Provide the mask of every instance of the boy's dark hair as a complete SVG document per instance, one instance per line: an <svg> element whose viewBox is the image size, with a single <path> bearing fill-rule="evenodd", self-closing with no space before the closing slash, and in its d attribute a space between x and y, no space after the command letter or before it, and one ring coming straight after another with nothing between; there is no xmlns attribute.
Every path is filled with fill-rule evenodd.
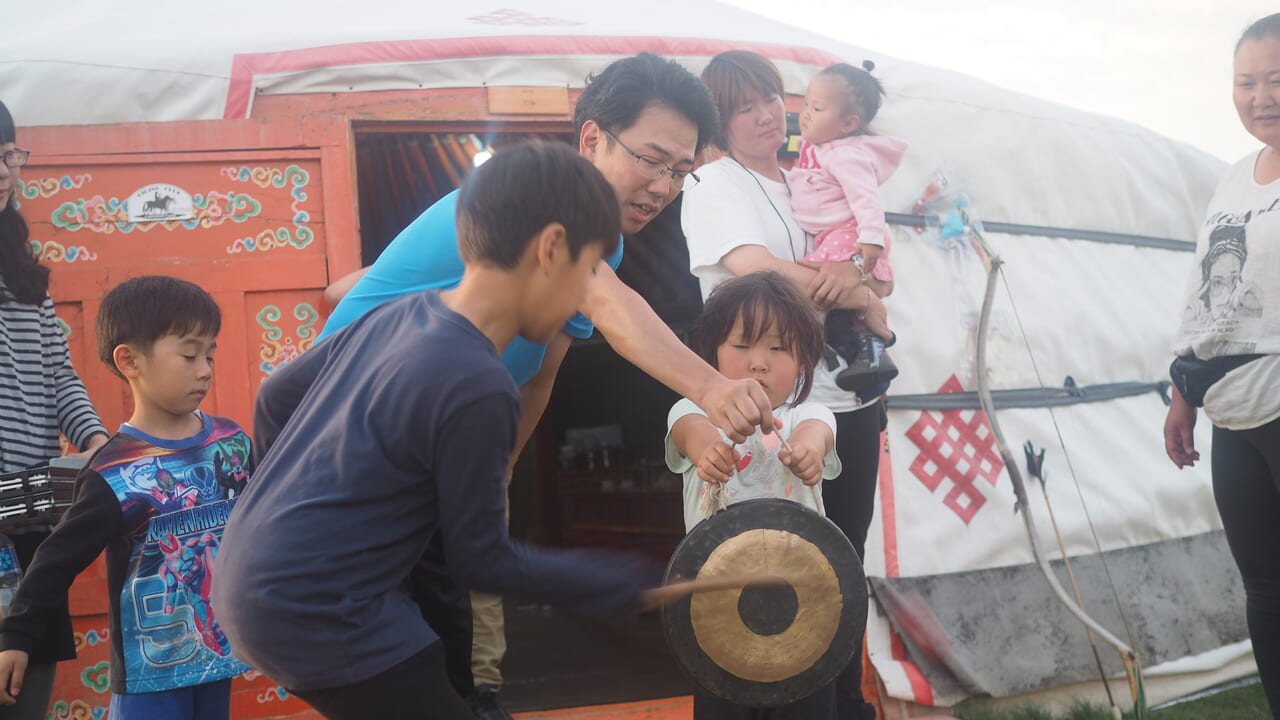
<svg viewBox="0 0 1280 720"><path fill-rule="evenodd" d="M534 141L505 148L474 171L461 188L457 203L457 227L459 247L464 260L492 265L508 271L518 264L530 240L550 223L560 223L565 227L571 259L576 260L585 245L600 244L608 257L617 250L621 225L621 212L616 193L601 173L589 162L563 143Z"/></svg>
<svg viewBox="0 0 1280 720"><path fill-rule="evenodd" d="M124 377L115 366L113 355L116 346L127 344L143 354L149 354L155 342L167 335L186 335L192 332L216 336L220 330L221 317L219 307L209 293L193 283L168 276L142 276L125 281L110 291L103 300L97 316L96 328L99 359L117 376Z"/></svg>
<svg viewBox="0 0 1280 720"><path fill-rule="evenodd" d="M719 122L714 139L715 144L723 149L728 150L727 131L729 123L743 103L748 92L754 91L764 97L783 94L783 80L776 66L765 57L752 51L732 50L717 54L702 72L701 79L714 97L719 114Z"/></svg>
<svg viewBox="0 0 1280 720"><path fill-rule="evenodd" d="M0 292L0 301L12 299L25 304L40 305L48 290L50 269L40 264L32 252L29 240L29 230L15 203L17 191L16 186L13 191L14 195L0 214L0 275L3 279L5 290ZM6 106L0 101L0 144L15 142L16 136L15 122Z"/></svg>
<svg viewBox="0 0 1280 720"><path fill-rule="evenodd" d="M718 369L717 350L729 336L737 319L741 317L746 342L756 342L772 327L777 329L784 345L794 356L798 368L793 405L804 401L811 391L815 369L822 356L824 340L824 328L812 303L786 279L776 272L767 271L753 273L729 280L718 287L707 300L695 328L695 349L702 358Z"/></svg>
<svg viewBox="0 0 1280 720"><path fill-rule="evenodd" d="M719 118L707 88L691 73L677 62L646 52L615 61L599 72L588 76L586 86L575 107L575 139L580 139L583 126L587 120L594 120L600 127L617 135L631 127L648 106L654 103L664 105L685 117L696 126L698 136L695 151L699 153L718 131Z"/></svg>
<svg viewBox="0 0 1280 720"><path fill-rule="evenodd" d="M1235 47L1236 53L1246 40L1260 40L1269 35L1280 40L1280 13L1276 13L1260 19L1251 24L1242 34Z"/></svg>
<svg viewBox="0 0 1280 720"><path fill-rule="evenodd" d="M834 76L844 80L846 87L844 110L845 114L857 114L861 120L860 127L856 134L865 134L869 132L868 126L876 116L881 105L881 100L885 93L882 84L866 69L859 68L843 63L838 63L823 69L819 74Z"/></svg>

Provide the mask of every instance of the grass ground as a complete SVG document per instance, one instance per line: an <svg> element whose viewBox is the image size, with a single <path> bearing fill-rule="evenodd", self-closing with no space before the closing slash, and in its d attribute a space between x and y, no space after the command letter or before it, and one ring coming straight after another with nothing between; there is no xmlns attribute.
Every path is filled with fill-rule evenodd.
<svg viewBox="0 0 1280 720"><path fill-rule="evenodd" d="M1268 720L1272 717L1260 684L1254 683L1240 687L1233 687L1203 698L1162 708L1148 713L1151 720ZM1112 716L1109 710L1099 705L1080 703L1068 710L1054 713L1040 707L1026 706L1009 709L997 709L963 705L953 710L953 714L961 720L1111 720ZM1125 720L1132 720L1133 714L1125 713Z"/></svg>

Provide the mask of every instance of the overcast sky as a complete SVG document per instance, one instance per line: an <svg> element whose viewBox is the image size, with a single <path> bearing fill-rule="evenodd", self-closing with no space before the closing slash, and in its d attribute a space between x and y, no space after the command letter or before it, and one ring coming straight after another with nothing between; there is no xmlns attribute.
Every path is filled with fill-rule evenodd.
<svg viewBox="0 0 1280 720"><path fill-rule="evenodd" d="M1083 109L1132 121L1233 162L1260 145L1243 130L1231 102L1232 50L1240 34L1249 23L1280 8L1276 0L926 0L722 0L727 3L898 58L959 71L1002 86Z"/></svg>

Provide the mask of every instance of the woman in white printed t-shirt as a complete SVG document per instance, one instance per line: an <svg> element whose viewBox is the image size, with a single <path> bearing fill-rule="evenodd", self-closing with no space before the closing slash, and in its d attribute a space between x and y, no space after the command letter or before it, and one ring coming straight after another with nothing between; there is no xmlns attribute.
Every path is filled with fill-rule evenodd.
<svg viewBox="0 0 1280 720"><path fill-rule="evenodd" d="M1214 425L1211 465L1215 498L1231 549L1245 583L1248 625L1262 682L1273 711L1280 711L1280 490L1280 12L1261 19L1247 29L1235 47L1233 101L1244 127L1265 146L1233 166L1215 192L1199 236L1171 372L1175 387L1164 429L1167 454L1178 467L1193 465L1199 458L1192 436L1199 405Z"/></svg>

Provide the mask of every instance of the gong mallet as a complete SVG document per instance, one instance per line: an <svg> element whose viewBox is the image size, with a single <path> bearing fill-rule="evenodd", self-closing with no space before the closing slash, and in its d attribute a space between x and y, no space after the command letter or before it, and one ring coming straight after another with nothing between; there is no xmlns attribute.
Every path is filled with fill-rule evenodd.
<svg viewBox="0 0 1280 720"><path fill-rule="evenodd" d="M752 587L763 587L793 585L806 580L807 576L790 574L786 575L767 573L759 574L729 575L671 582L665 585L645 591L645 606L649 608L665 605L690 595L706 592L741 589Z"/></svg>

